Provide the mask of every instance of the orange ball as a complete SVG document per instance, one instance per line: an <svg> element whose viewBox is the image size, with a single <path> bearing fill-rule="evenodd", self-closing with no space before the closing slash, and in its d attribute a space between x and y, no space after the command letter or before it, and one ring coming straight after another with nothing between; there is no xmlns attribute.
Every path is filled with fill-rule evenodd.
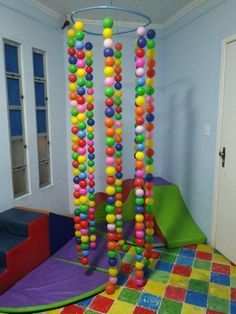
<svg viewBox="0 0 236 314"><path fill-rule="evenodd" d="M109 137L113 137L115 134L115 129L111 128L106 128L106 135Z"/></svg>
<svg viewBox="0 0 236 314"><path fill-rule="evenodd" d="M116 136L116 141L117 143L121 143L123 139L122 138L121 136Z"/></svg>
<svg viewBox="0 0 236 314"><path fill-rule="evenodd" d="M116 74L120 74L122 71L122 67L120 66L116 66L115 68L115 72Z"/></svg>
<svg viewBox="0 0 236 314"><path fill-rule="evenodd" d="M144 168L144 162L140 160L136 160L135 165L136 168L140 170Z"/></svg>
<svg viewBox="0 0 236 314"><path fill-rule="evenodd" d="M123 160L120 156L119 158L116 158L117 165L118 164L122 164Z"/></svg>
<svg viewBox="0 0 236 314"><path fill-rule="evenodd" d="M146 130L150 132L151 131L155 128L154 127L153 123L147 123L146 126Z"/></svg>
<svg viewBox="0 0 236 314"><path fill-rule="evenodd" d="M123 194L121 193L117 193L115 196L116 200L122 201L123 197Z"/></svg>
<svg viewBox="0 0 236 314"><path fill-rule="evenodd" d="M135 187L140 187L144 185L144 179L136 178L134 182Z"/></svg>
<svg viewBox="0 0 236 314"><path fill-rule="evenodd" d="M155 67L156 63L156 61L152 58L147 61L147 66L151 68Z"/></svg>
<svg viewBox="0 0 236 314"><path fill-rule="evenodd" d="M153 228L154 226L154 222L152 221L146 221L146 227L149 228Z"/></svg>
<svg viewBox="0 0 236 314"><path fill-rule="evenodd" d="M136 278L141 279L143 278L144 274L145 273L141 270L136 270L135 275Z"/></svg>
<svg viewBox="0 0 236 314"><path fill-rule="evenodd" d="M105 118L104 123L106 127L111 128L114 124L114 119L110 118Z"/></svg>
<svg viewBox="0 0 236 314"><path fill-rule="evenodd" d="M149 113L152 113L154 110L155 109L153 105L149 105L146 107L146 111Z"/></svg>
<svg viewBox="0 0 236 314"><path fill-rule="evenodd" d="M117 42L115 46L115 49L118 50L122 50L122 46L123 47L121 43L119 42Z"/></svg>
<svg viewBox="0 0 236 314"><path fill-rule="evenodd" d="M69 99L72 100L76 100L77 98L77 94L75 92L71 92L69 95Z"/></svg>
<svg viewBox="0 0 236 314"><path fill-rule="evenodd" d="M113 57L109 56L104 59L104 64L107 66L113 66L115 62Z"/></svg>
<svg viewBox="0 0 236 314"><path fill-rule="evenodd" d="M148 190L151 190L153 187L153 183L151 182L147 182L146 181L145 186Z"/></svg>
<svg viewBox="0 0 236 314"><path fill-rule="evenodd" d="M108 176L106 180L106 183L109 185L113 185L115 182L116 178L111 176Z"/></svg>
<svg viewBox="0 0 236 314"><path fill-rule="evenodd" d="M143 115L145 111L143 107L136 107L135 112L137 116L142 116Z"/></svg>
<svg viewBox="0 0 236 314"><path fill-rule="evenodd" d="M137 223L139 222L135 223L135 230L139 230L140 231L144 229L144 223Z"/></svg>
<svg viewBox="0 0 236 314"><path fill-rule="evenodd" d="M105 288L105 292L109 295L110 295L114 294L116 287L114 284L110 283L106 284Z"/></svg>
<svg viewBox="0 0 236 314"><path fill-rule="evenodd" d="M113 242L109 241L107 245L108 250L115 250L116 248L116 242Z"/></svg>

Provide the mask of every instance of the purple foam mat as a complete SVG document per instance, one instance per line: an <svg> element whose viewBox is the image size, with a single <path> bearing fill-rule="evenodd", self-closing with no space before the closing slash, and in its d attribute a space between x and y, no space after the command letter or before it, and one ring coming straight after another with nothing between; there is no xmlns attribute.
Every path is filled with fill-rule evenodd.
<svg viewBox="0 0 236 314"><path fill-rule="evenodd" d="M3 307L28 307L45 305L53 303L57 303L75 297L85 294L105 284L108 280L108 274L91 269L86 269L80 266L74 265L59 261L52 257L51 257L38 267L19 281L11 288L6 292L0 296L0 308Z"/></svg>
<svg viewBox="0 0 236 314"><path fill-rule="evenodd" d="M89 265L92 266L96 266L101 268L106 269L108 268L107 247L107 240L99 234L96 234L97 238L97 245L95 250L91 250L89 256ZM76 250L75 243L74 239L71 239L70 241L54 254L54 257L60 258L75 262L78 262L78 251Z"/></svg>
<svg viewBox="0 0 236 314"><path fill-rule="evenodd" d="M158 185L162 185L160 186L165 185L171 185L173 184L164 179L160 177L154 177L154 178L153 182L155 186Z"/></svg>

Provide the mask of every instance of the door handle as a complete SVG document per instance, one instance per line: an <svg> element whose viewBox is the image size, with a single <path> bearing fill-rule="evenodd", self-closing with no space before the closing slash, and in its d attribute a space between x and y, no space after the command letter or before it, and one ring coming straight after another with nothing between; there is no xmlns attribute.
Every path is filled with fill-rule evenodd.
<svg viewBox="0 0 236 314"><path fill-rule="evenodd" d="M226 149L227 148L223 147L222 151L219 152L219 155L222 159L222 167L225 167L225 163L226 153Z"/></svg>

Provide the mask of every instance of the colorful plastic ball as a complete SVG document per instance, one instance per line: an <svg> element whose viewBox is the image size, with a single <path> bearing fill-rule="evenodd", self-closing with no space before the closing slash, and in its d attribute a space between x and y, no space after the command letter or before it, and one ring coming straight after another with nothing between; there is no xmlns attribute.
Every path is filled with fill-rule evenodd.
<svg viewBox="0 0 236 314"><path fill-rule="evenodd" d="M87 123L89 126L93 126L95 123L94 119L89 119L88 118Z"/></svg>
<svg viewBox="0 0 236 314"><path fill-rule="evenodd" d="M120 83L115 83L114 87L115 87L116 90L121 90L122 88L122 84Z"/></svg>
<svg viewBox="0 0 236 314"><path fill-rule="evenodd" d="M144 48L146 46L147 42L145 37L142 36L138 38L137 42L137 46L140 48Z"/></svg>
<svg viewBox="0 0 236 314"><path fill-rule="evenodd" d="M105 115L110 118L114 116L115 112L113 108L109 107L105 109Z"/></svg>
<svg viewBox="0 0 236 314"><path fill-rule="evenodd" d="M148 39L147 42L147 48L149 49L153 49L155 46L155 41L152 39Z"/></svg>
<svg viewBox="0 0 236 314"><path fill-rule="evenodd" d="M135 73L137 77L139 77L143 76L145 72L144 68L140 67L141 68L137 68Z"/></svg>
<svg viewBox="0 0 236 314"><path fill-rule="evenodd" d="M146 180L149 182L153 181L153 179L154 179L152 174L147 174L146 176Z"/></svg>
<svg viewBox="0 0 236 314"><path fill-rule="evenodd" d="M109 56L104 59L104 64L107 66L114 66L114 64L115 62L113 57L109 57Z"/></svg>
<svg viewBox="0 0 236 314"><path fill-rule="evenodd" d="M106 77L104 81L105 86L113 86L114 82L114 81L113 77Z"/></svg>
<svg viewBox="0 0 236 314"><path fill-rule="evenodd" d="M149 122L155 121L154 120L154 115L152 114L148 114L146 117L146 121Z"/></svg>
<svg viewBox="0 0 236 314"><path fill-rule="evenodd" d="M146 98L143 96L138 96L135 101L136 105L139 106L143 106L146 102Z"/></svg>
<svg viewBox="0 0 236 314"><path fill-rule="evenodd" d="M69 63L72 64L76 64L77 60L78 59L74 56L70 56L68 60Z"/></svg>
<svg viewBox="0 0 236 314"><path fill-rule="evenodd" d="M74 29L68 29L67 34L68 37L72 38L75 36L75 32Z"/></svg>
<svg viewBox="0 0 236 314"><path fill-rule="evenodd" d="M106 28L112 28L113 26L113 19L110 17L105 17L103 20L103 27Z"/></svg>
<svg viewBox="0 0 236 314"><path fill-rule="evenodd" d="M146 34L148 39L151 39L155 38L156 34L155 30L154 29L150 29L146 32L148 33Z"/></svg>
<svg viewBox="0 0 236 314"><path fill-rule="evenodd" d="M118 41L115 45L115 49L119 51L122 50L122 44L119 42Z"/></svg>
<svg viewBox="0 0 236 314"><path fill-rule="evenodd" d="M77 66L75 64L71 64L69 67L69 72L74 73L78 72L77 71Z"/></svg>
<svg viewBox="0 0 236 314"><path fill-rule="evenodd" d="M145 78L143 77L138 77L136 81L136 84L139 86L144 86L145 84Z"/></svg>
<svg viewBox="0 0 236 314"><path fill-rule="evenodd" d="M107 48L108 48L112 47L113 43L112 39L108 38L106 38L103 43L104 47Z"/></svg>
<svg viewBox="0 0 236 314"><path fill-rule="evenodd" d="M144 67L145 63L145 59L143 58L137 58L136 62L135 63L137 68L140 67Z"/></svg>
<svg viewBox="0 0 236 314"><path fill-rule="evenodd" d="M114 94L114 88L110 87L106 87L104 91L104 95L107 97L112 97Z"/></svg>
<svg viewBox="0 0 236 314"><path fill-rule="evenodd" d="M116 59L120 59L122 56L122 52L120 51L115 51L114 56Z"/></svg>
<svg viewBox="0 0 236 314"><path fill-rule="evenodd" d="M105 48L103 52L104 56L107 57L111 56L111 58L114 54L114 52L112 48L108 47L109 48Z"/></svg>
<svg viewBox="0 0 236 314"><path fill-rule="evenodd" d="M91 49L92 51L93 46L94 45L90 42L86 42L85 45L85 49L90 51Z"/></svg>
<svg viewBox="0 0 236 314"><path fill-rule="evenodd" d="M107 167L106 170L106 174L109 176L114 176L116 172L116 171L114 167Z"/></svg>
<svg viewBox="0 0 236 314"><path fill-rule="evenodd" d="M117 172L116 174L116 178L119 179L121 179L123 176L122 172Z"/></svg>
<svg viewBox="0 0 236 314"><path fill-rule="evenodd" d="M72 56L76 54L76 50L72 47L71 47L69 48L68 49L68 54Z"/></svg>
<svg viewBox="0 0 236 314"><path fill-rule="evenodd" d="M104 75L108 77L112 77L114 74L114 68L110 66L106 66L104 69Z"/></svg>
<svg viewBox="0 0 236 314"><path fill-rule="evenodd" d="M87 81L92 81L93 79L93 75L91 73L87 73L85 77Z"/></svg>
<svg viewBox="0 0 236 314"><path fill-rule="evenodd" d="M106 145L110 147L114 145L115 141L115 139L111 137L106 137L105 141Z"/></svg>
<svg viewBox="0 0 236 314"><path fill-rule="evenodd" d="M141 26L142 27L138 27L137 31L137 35L139 36L143 36L144 35L146 30L145 31L145 27Z"/></svg>
<svg viewBox="0 0 236 314"><path fill-rule="evenodd" d="M108 261L109 266L116 266L117 264L117 259L113 258L109 258Z"/></svg>
<svg viewBox="0 0 236 314"><path fill-rule="evenodd" d="M77 50L82 50L84 48L84 44L83 41L76 41L75 46Z"/></svg>
<svg viewBox="0 0 236 314"><path fill-rule="evenodd" d="M113 33L111 28L104 28L103 31L103 36L105 39L110 38L111 38Z"/></svg>
<svg viewBox="0 0 236 314"><path fill-rule="evenodd" d="M74 47L76 42L74 38L69 38L67 41L67 45L72 48L73 47Z"/></svg>
<svg viewBox="0 0 236 314"><path fill-rule="evenodd" d="M116 288L115 284L111 283L108 283L105 287L105 292L109 295L115 294L114 293L116 289Z"/></svg>
<svg viewBox="0 0 236 314"><path fill-rule="evenodd" d="M153 86L147 86L146 89L146 94L150 96L154 94L154 90Z"/></svg>
<svg viewBox="0 0 236 314"><path fill-rule="evenodd" d="M139 58L141 58L145 56L145 50L143 48L140 48L136 49L136 56Z"/></svg>
<svg viewBox="0 0 236 314"><path fill-rule="evenodd" d="M74 24L74 28L79 31L82 31L84 29L84 25L83 22L80 21L76 21Z"/></svg>
<svg viewBox="0 0 236 314"><path fill-rule="evenodd" d="M93 64L93 60L90 58L86 58L86 65L91 66Z"/></svg>
<svg viewBox="0 0 236 314"><path fill-rule="evenodd" d="M78 59L84 59L85 55L84 51L82 50L78 50L77 52L76 50L76 55Z"/></svg>

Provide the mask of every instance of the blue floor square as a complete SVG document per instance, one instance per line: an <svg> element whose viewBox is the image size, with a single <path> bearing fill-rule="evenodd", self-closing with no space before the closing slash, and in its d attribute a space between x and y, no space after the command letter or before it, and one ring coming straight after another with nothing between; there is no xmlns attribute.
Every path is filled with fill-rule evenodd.
<svg viewBox="0 0 236 314"><path fill-rule="evenodd" d="M127 281L129 277L128 275L120 274L118 276L118 280L117 285L124 286Z"/></svg>
<svg viewBox="0 0 236 314"><path fill-rule="evenodd" d="M230 286L230 276L228 275L221 274L213 272L211 272L211 277L210 281L217 284L228 286Z"/></svg>
<svg viewBox="0 0 236 314"><path fill-rule="evenodd" d="M161 302L161 297L156 296L151 294L146 293L142 293L142 294L138 302L138 305L155 311L158 310L159 307Z"/></svg>
<svg viewBox="0 0 236 314"><path fill-rule="evenodd" d="M182 256L178 256L177 261L176 259L176 264L184 265L185 266L190 266L190 268L193 264L193 260L195 260L191 257Z"/></svg>
<svg viewBox="0 0 236 314"><path fill-rule="evenodd" d="M181 248L179 251L179 255L185 256L188 257L192 257L192 259L195 255L195 251L193 250L188 249L184 248Z"/></svg>
<svg viewBox="0 0 236 314"><path fill-rule="evenodd" d="M173 266L173 264L161 261L158 261L158 262L155 267L155 269L157 269L162 271L169 272L169 274L172 270Z"/></svg>
<svg viewBox="0 0 236 314"><path fill-rule="evenodd" d="M147 279L149 278L151 273L152 273L153 270L145 267L144 270L144 278Z"/></svg>
<svg viewBox="0 0 236 314"><path fill-rule="evenodd" d="M197 292L191 291L187 291L185 302L186 303L192 304L195 305L202 307L206 307L207 305L207 294L205 294Z"/></svg>
<svg viewBox="0 0 236 314"><path fill-rule="evenodd" d="M126 253L120 252L119 253L121 260L125 257Z"/></svg>
<svg viewBox="0 0 236 314"><path fill-rule="evenodd" d="M231 314L236 314L236 301L231 301Z"/></svg>
<svg viewBox="0 0 236 314"><path fill-rule="evenodd" d="M80 305L79 306L87 308L90 304L92 301L94 297L91 297L84 299L80 301L77 303L76 304L76 305Z"/></svg>

